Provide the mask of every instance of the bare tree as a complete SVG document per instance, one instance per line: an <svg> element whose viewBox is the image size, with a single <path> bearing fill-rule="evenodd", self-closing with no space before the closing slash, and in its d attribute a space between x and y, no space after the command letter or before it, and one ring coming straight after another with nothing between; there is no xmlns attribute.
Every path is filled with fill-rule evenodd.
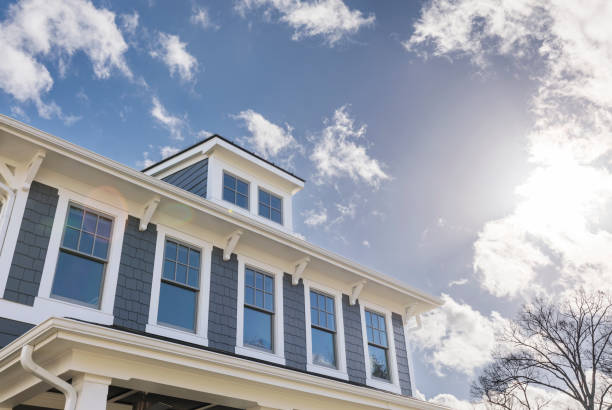
<svg viewBox="0 0 612 410"><path fill-rule="evenodd" d="M558 392L573 399L586 410L612 410L612 297L604 292L586 292L581 290L560 302L553 302L540 298L523 307L516 320L510 321L500 341L500 347L494 355L494 360L482 373L472 387L472 394L475 398L483 399L493 408L513 410L520 409L542 409L550 403L542 399L537 400L529 393L531 388L538 387L551 392Z"/></svg>

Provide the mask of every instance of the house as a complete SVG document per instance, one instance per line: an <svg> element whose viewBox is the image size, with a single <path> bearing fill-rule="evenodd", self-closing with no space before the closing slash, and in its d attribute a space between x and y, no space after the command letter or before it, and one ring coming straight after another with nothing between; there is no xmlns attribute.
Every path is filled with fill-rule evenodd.
<svg viewBox="0 0 612 410"><path fill-rule="evenodd" d="M209 138L140 172L5 116L0 117L0 409L226 409L430 409L443 408L415 398L406 336L415 317L440 305L440 300L301 239L293 230L292 197L305 186L302 179L217 135Z"/></svg>

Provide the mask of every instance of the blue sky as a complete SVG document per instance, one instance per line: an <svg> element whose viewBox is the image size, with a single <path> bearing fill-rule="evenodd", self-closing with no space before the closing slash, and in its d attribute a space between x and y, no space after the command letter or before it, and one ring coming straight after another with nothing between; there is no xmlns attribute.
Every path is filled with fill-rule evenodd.
<svg viewBox="0 0 612 410"><path fill-rule="evenodd" d="M413 341L417 387L427 398L456 406L466 405L470 381L488 361L500 323L536 293L555 294L588 281L608 279L610 259L601 253L580 253L586 249L603 249L611 243L609 214L605 205L610 203L611 100L610 83L610 46L600 31L570 30L588 23L605 32L605 20L574 10L571 4L528 1L512 4L474 0L390 1L382 2L326 0L320 2L272 0L200 1L134 1L27 0L2 3L0 34L0 112L138 169L214 133L230 138L286 167L309 181L294 203L296 230L309 240L446 299L446 307L424 319L424 327ZM592 8L603 16L612 11L594 0ZM550 18L551 25L538 24L540 13ZM553 273L553 280L536 281ZM585 275L584 266L597 267Z"/></svg>

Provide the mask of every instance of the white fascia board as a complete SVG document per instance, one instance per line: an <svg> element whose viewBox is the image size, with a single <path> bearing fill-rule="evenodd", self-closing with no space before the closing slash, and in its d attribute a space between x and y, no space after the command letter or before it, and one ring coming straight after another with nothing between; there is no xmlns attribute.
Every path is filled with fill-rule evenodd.
<svg viewBox="0 0 612 410"><path fill-rule="evenodd" d="M418 300L421 306L420 313L436 308L444 303L441 299L416 289L398 280L361 265L351 260L303 240L296 236L243 215L228 212L227 208L194 194L141 172L72 143L22 123L4 115L0 114L0 129L17 136L31 143L107 173L166 198L170 199L233 224L238 228L242 228L261 235L301 252L305 255L331 264L354 274L359 277L401 293L410 298Z"/></svg>

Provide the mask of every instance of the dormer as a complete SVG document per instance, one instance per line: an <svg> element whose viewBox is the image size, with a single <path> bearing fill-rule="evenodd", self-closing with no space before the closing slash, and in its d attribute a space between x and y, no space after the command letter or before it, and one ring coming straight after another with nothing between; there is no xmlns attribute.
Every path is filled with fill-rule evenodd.
<svg viewBox="0 0 612 410"><path fill-rule="evenodd" d="M259 156L218 135L214 135L143 170L145 174L153 176L225 207L231 212L237 212L279 229L289 232L293 232L292 213L292 197L304 187L304 180Z"/></svg>

